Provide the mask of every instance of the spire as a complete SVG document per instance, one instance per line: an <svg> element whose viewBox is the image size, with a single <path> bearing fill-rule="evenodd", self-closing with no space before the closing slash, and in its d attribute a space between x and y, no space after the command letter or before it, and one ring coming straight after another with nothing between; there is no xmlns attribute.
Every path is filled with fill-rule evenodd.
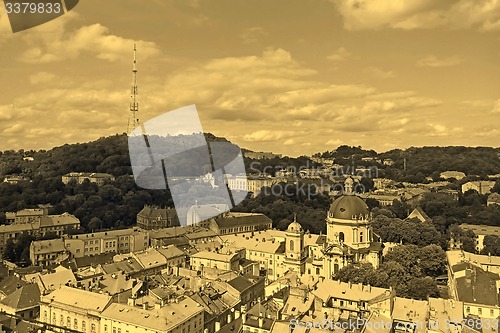
<svg viewBox="0 0 500 333"><path fill-rule="evenodd" d="M132 80L131 95L130 108L128 121L127 134L131 134L134 129L139 126L139 120L137 117L138 107L137 94L138 96L137 81L137 71L136 48L136 43L134 43L133 56Z"/></svg>

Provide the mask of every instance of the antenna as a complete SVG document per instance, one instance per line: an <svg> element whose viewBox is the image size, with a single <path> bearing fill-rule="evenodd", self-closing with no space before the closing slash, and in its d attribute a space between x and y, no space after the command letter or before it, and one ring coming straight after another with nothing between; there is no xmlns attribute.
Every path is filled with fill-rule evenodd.
<svg viewBox="0 0 500 333"><path fill-rule="evenodd" d="M136 49L136 43L134 43L133 56L132 80L131 95L130 108L128 121L127 134L131 134L135 128L139 126L139 119L137 118L138 106L137 97L138 93L137 84L137 72Z"/></svg>

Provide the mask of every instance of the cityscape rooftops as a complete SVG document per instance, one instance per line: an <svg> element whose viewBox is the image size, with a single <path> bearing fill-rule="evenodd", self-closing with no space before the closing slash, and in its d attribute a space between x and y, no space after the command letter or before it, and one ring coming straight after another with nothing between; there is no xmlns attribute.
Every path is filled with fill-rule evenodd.
<svg viewBox="0 0 500 333"><path fill-rule="evenodd" d="M32 250L35 255L51 253L59 252L63 252L66 251L63 239L59 238L59 239L44 240L38 241L32 241L31 246Z"/></svg>
<svg viewBox="0 0 500 333"><path fill-rule="evenodd" d="M88 311L96 313L102 312L111 301L112 297L108 295L96 293L75 288L69 287L63 285L49 294L41 297L41 301L49 304L54 302L60 305L75 308L79 308L83 311Z"/></svg>
<svg viewBox="0 0 500 333"><path fill-rule="evenodd" d="M169 331L176 326L198 314L203 312L203 307L190 298L186 297L176 303L169 303L158 309L145 309L142 307L133 306L125 304L112 303L102 312L101 317L112 320L133 325L144 328L165 332Z"/></svg>
<svg viewBox="0 0 500 333"><path fill-rule="evenodd" d="M380 295L390 291L389 289L374 287L368 285L348 283L327 279L317 284L317 289L312 293L325 302L332 298L348 300L368 301Z"/></svg>

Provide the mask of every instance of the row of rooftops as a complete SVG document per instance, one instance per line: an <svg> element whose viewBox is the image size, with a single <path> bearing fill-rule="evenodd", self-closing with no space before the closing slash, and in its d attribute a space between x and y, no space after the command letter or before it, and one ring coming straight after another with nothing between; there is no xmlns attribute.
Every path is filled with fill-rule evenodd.
<svg viewBox="0 0 500 333"><path fill-rule="evenodd" d="M25 223L19 223L4 225L0 225L0 233L13 232L27 231L32 230L36 230L42 228L61 226L79 226L80 222L78 218L71 214L67 213L56 215L42 215L38 216L32 221Z"/></svg>

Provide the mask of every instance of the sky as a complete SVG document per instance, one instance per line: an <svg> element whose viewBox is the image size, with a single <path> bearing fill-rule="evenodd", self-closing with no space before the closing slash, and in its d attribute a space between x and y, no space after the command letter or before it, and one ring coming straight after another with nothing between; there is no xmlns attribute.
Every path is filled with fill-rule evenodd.
<svg viewBox="0 0 500 333"><path fill-rule="evenodd" d="M12 33L3 3L0 7L0 149L48 149L68 143L84 142L127 131L132 71L133 43L137 42L139 119L141 123L169 111L192 104L196 105L204 131L227 138L241 147L257 151L269 151L291 156L306 155L335 148L344 144L382 151L413 146L500 146L500 0L254 0L82 0L73 10L55 20L25 31Z"/></svg>

